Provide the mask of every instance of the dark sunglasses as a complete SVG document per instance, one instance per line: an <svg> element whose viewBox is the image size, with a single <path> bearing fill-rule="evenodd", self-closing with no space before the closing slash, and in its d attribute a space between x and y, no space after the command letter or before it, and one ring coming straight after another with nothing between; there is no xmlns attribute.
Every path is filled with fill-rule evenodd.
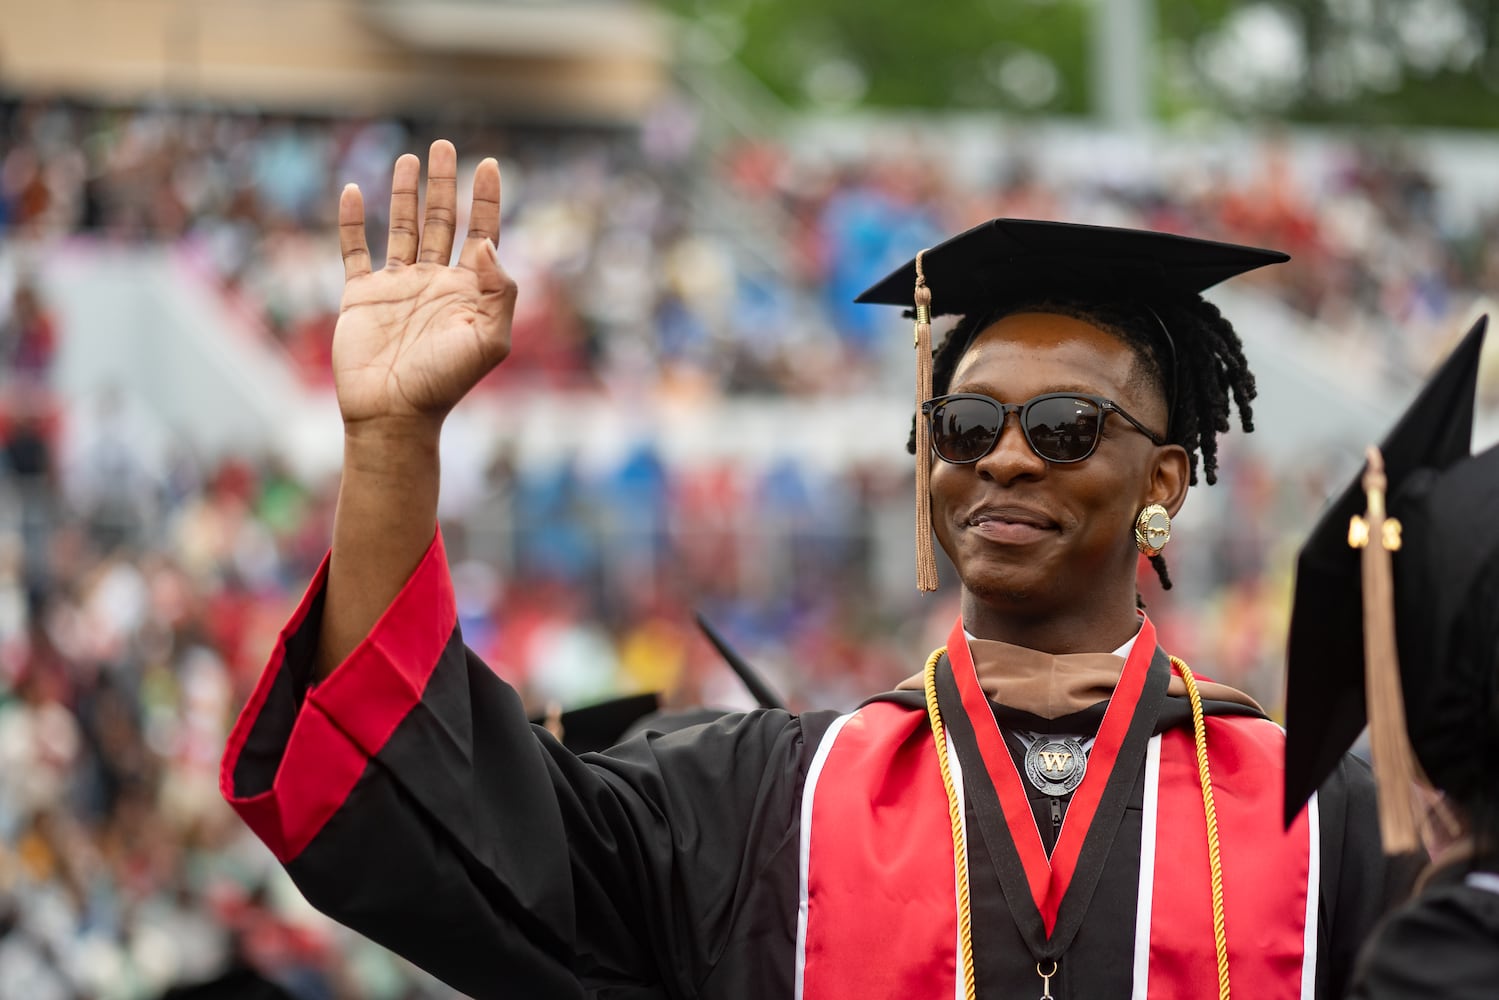
<svg viewBox="0 0 1499 1000"><path fill-rule="evenodd" d="M1004 403L982 394L957 393L928 399L921 407L929 422L932 447L939 459L952 464L974 464L988 454L1000 438L1008 414L1017 413L1027 443L1038 456L1052 463L1074 463L1088 458L1096 448L1106 414L1112 412L1120 415L1158 446L1167 443L1110 399L1094 395L1071 393L1047 393L1018 404Z"/></svg>

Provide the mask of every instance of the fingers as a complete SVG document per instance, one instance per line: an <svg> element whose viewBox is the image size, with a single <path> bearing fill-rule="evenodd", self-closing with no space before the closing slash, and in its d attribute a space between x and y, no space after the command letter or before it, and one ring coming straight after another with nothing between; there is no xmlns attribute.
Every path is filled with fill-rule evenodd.
<svg viewBox="0 0 1499 1000"><path fill-rule="evenodd" d="M451 260L455 235L457 187L457 155L451 141L436 140L429 151L425 217L418 227L421 162L414 154L404 154L397 160L393 169L387 266L409 265L417 262L446 264ZM470 226L459 265L481 272L481 285L499 286L502 274L491 251L500 231L500 170L494 158L486 158L476 169ZM359 246L364 247L362 199L357 208ZM368 249L364 248L363 274L369 272ZM340 201L340 227L344 225L344 204ZM351 243L345 243L346 260ZM352 276L346 263L346 278Z"/></svg>
<svg viewBox="0 0 1499 1000"><path fill-rule="evenodd" d="M491 157L480 162L475 172L468 234L457 265L476 272L480 290L488 295L500 293L513 300L515 284L500 264L496 247L499 234L501 206L501 180L497 161Z"/></svg>
<svg viewBox="0 0 1499 1000"><path fill-rule="evenodd" d="M426 208L419 260L424 263L448 264L451 259L456 223L457 158L454 146L447 140L439 139L432 144L429 151Z"/></svg>
<svg viewBox="0 0 1499 1000"><path fill-rule="evenodd" d="M412 264L416 260L420 237L418 229L418 185L420 173L420 161L414 154L404 154L396 160L393 170L387 259L386 266Z"/></svg>
<svg viewBox="0 0 1499 1000"><path fill-rule="evenodd" d="M338 211L339 238L346 282L354 278L369 274L371 270L370 256L366 238L363 200L357 185L351 183L345 186L340 196Z"/></svg>
<svg viewBox="0 0 1499 1000"><path fill-rule="evenodd" d="M481 161L475 171L473 187L473 195L467 239L472 240L487 240L494 244L498 244L501 206L501 182L498 164L494 158L490 157Z"/></svg>

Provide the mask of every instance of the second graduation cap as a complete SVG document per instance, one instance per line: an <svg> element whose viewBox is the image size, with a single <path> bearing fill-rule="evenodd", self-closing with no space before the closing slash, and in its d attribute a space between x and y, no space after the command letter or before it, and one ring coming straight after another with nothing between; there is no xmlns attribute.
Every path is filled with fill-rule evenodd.
<svg viewBox="0 0 1499 1000"><path fill-rule="evenodd" d="M660 710L662 701L656 693L643 693L618 697L551 715L533 717L530 721L553 732L567 749L577 754L601 751L621 742L640 724Z"/></svg>
<svg viewBox="0 0 1499 1000"><path fill-rule="evenodd" d="M531 718L532 723L560 735L560 740L566 748L576 754L603 751L643 731L672 732L715 720L727 714L724 710L702 706L666 709L657 693L644 693L618 697L582 707ZM740 679L761 708L785 709L784 703L755 668L742 658L702 615L698 614L696 619L701 629Z"/></svg>
<svg viewBox="0 0 1499 1000"><path fill-rule="evenodd" d="M1356 479L1320 518L1298 556L1287 660L1285 814L1288 824L1356 740L1371 715L1366 700L1366 619L1376 629L1393 625L1394 650L1400 666L1395 688L1415 752L1431 778L1441 784L1451 768L1450 744L1465 742L1472 732L1453 731L1453 704L1472 704L1471 694L1451 673L1449 652L1454 622L1467 605L1472 584L1486 565L1493 573L1499 547L1499 450L1470 458L1475 390L1487 318L1478 321L1425 385L1382 443L1385 508L1402 526L1388 537L1393 599L1386 607L1365 606L1363 554L1350 545L1350 521L1369 504L1362 479ZM1379 546L1385 541L1375 536L1367 544ZM1372 734L1377 740L1404 734Z"/></svg>

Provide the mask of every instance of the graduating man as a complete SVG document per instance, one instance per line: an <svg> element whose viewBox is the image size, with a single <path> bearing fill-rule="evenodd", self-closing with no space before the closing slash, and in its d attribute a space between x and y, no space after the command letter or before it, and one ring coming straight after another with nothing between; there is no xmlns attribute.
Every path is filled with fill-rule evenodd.
<svg viewBox="0 0 1499 1000"><path fill-rule="evenodd" d="M438 437L444 416L506 353L516 288L498 262L500 179L493 159L477 167L470 230L452 267L456 153L441 141L430 150L425 227L418 227L418 159L405 155L395 165L388 261L372 270L359 191L346 188L338 212L347 280L332 360L345 431L344 472L330 555L286 629L225 751L222 790L316 905L476 997L1229 997L1334 997L1342 991L1358 944L1385 905L1387 869L1373 834L1374 799L1365 768L1343 758L1289 832L1277 820L1283 734L1245 694L1202 680L1158 647L1153 624L1137 609L1136 570L1143 552L1167 581L1162 549L1197 472L1216 478L1216 437L1236 407L1247 430L1254 387L1236 334L1200 290L1285 255L1147 232L996 219L921 254L861 297L916 310L919 405L915 425L920 586L936 587L933 537L951 558L962 584L962 612L947 641L907 683L850 713L762 710L576 757L526 719L518 696L463 647L436 517ZM944 312L964 317L934 353L930 319Z"/></svg>

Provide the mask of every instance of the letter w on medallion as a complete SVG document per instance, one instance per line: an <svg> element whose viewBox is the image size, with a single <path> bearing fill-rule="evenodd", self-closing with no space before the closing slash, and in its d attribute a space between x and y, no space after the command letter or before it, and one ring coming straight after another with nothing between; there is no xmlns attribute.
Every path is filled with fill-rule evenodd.
<svg viewBox="0 0 1499 1000"><path fill-rule="evenodd" d="M1035 788L1047 795L1058 796L1069 794L1079 786L1086 770L1087 758L1082 746L1077 740L1039 737L1029 747L1025 755L1024 770L1027 778Z"/></svg>

